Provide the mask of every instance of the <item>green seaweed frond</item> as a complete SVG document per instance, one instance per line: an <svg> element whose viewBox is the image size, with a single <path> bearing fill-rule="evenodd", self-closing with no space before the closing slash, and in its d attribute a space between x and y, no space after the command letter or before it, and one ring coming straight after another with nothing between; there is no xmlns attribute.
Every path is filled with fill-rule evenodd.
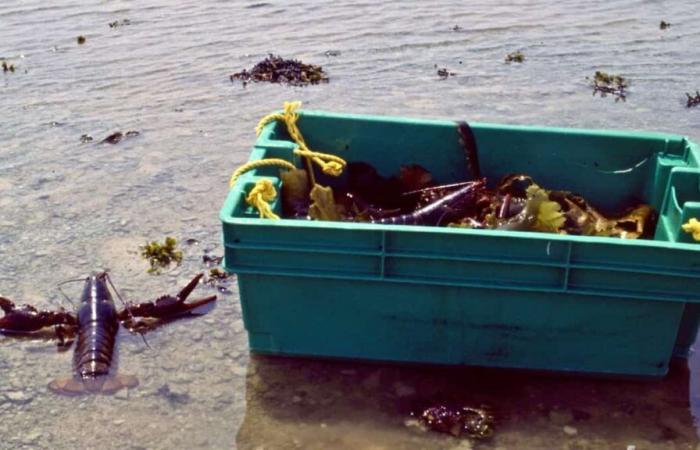
<svg viewBox="0 0 700 450"><path fill-rule="evenodd" d="M181 263L183 256L183 252L177 249L177 242L175 238L171 237L166 237L163 244L161 244L156 241L152 241L141 247L141 256L149 261L150 267L148 270L149 273L160 273L161 270L168 267L174 262L177 266Z"/></svg>

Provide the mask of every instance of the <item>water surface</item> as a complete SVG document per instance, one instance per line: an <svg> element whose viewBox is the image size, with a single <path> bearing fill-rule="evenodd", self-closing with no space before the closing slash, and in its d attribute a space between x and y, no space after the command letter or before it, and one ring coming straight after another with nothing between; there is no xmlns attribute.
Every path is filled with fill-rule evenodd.
<svg viewBox="0 0 700 450"><path fill-rule="evenodd" d="M542 125L667 131L700 139L700 110L685 109L685 93L700 89L700 12L692 0L440 2L182 1L41 2L32 0L0 3L0 57L16 65L16 73L0 74L0 293L45 309L63 304L56 284L107 268L127 299L140 301L175 292L203 267L202 254L221 254L219 213L231 171L248 158L257 120L287 100L301 99L307 108L335 111ZM118 370L139 376L140 387L111 397L62 398L47 392L46 383L70 372L71 352L57 353L51 341L0 339L0 448L259 448L479 448L654 449L695 449L699 359L678 362L665 380L650 382L610 380L478 370L312 361L249 356L235 282L206 317L175 323L148 334L149 350L139 337L121 331ZM495 438L482 444L424 432L409 420L412 401L433 396L458 398L469 404L490 404L498 418ZM270 52L325 66L332 82L307 88L231 83L227 76L253 64ZM138 253L139 244L168 235L189 241L182 266L161 276L148 275ZM585 79L597 70L623 74L633 82L627 102L592 96ZM96 143L116 130L142 132L114 146ZM504 64L504 54L517 50L525 53L525 64ZM444 81L437 76L435 64L457 73ZM131 24L110 29L108 23L125 18ZM673 24L667 31L658 29L661 19ZM93 143L80 143L83 133L94 137ZM197 290L202 296L214 290L203 286ZM75 297L80 288L66 287Z"/></svg>

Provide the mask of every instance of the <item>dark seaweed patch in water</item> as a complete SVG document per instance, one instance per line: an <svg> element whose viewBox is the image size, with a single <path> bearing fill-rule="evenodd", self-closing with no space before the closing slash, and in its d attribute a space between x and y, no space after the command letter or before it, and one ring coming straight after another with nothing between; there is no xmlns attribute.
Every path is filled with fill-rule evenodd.
<svg viewBox="0 0 700 450"><path fill-rule="evenodd" d="M120 21L118 20L113 21L108 24L110 28L117 28L117 27L130 25L131 23L129 19L124 19Z"/></svg>
<svg viewBox="0 0 700 450"><path fill-rule="evenodd" d="M686 93L687 99L687 106L688 108L696 106L700 103L700 91L696 91L696 95L692 96L688 93Z"/></svg>
<svg viewBox="0 0 700 450"><path fill-rule="evenodd" d="M4 62L3 60L2 65L3 72L8 72L8 71L13 73L15 72L15 68L14 64L8 64L5 60Z"/></svg>
<svg viewBox="0 0 700 450"><path fill-rule="evenodd" d="M523 53L520 51L516 51L506 55L505 60L506 63L520 63L524 62L525 58Z"/></svg>
<svg viewBox="0 0 700 450"><path fill-rule="evenodd" d="M593 93L594 97L598 92L602 97L606 97L609 94L613 96L616 102L620 100L625 101L627 94L627 89L629 86L629 81L625 78L619 75L610 74L600 71L596 71L592 81Z"/></svg>
<svg viewBox="0 0 700 450"><path fill-rule="evenodd" d="M240 72L230 75L230 81L237 79L242 81L244 85L249 81L261 82L284 83L298 86L312 84L317 84L321 82L328 82L328 77L320 66L302 63L301 61L292 59L285 59L279 56L269 54L267 58L259 62L250 70L244 69Z"/></svg>
<svg viewBox="0 0 700 450"><path fill-rule="evenodd" d="M446 68L438 68L437 64L433 65L437 70L437 74L441 79L445 79L451 76L455 76L456 74Z"/></svg>

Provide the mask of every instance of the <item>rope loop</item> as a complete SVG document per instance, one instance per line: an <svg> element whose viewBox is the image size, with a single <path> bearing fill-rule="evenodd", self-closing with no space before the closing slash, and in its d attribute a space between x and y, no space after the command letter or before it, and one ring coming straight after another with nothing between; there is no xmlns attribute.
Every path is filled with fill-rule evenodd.
<svg viewBox="0 0 700 450"><path fill-rule="evenodd" d="M272 211L270 204L276 197L276 190L272 182L269 179L265 178L257 181L255 186L251 190L246 198L246 202L258 210L261 218L267 218L275 220L280 220L279 216Z"/></svg>

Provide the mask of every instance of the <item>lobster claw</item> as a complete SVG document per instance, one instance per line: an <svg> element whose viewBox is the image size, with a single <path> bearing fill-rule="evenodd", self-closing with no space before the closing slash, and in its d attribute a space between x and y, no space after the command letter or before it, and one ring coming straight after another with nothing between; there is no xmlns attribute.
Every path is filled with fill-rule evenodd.
<svg viewBox="0 0 700 450"><path fill-rule="evenodd" d="M166 295L158 298L153 302L135 303L129 303L126 307L119 315L119 319L128 327L133 330L134 318L138 317L155 319L168 320L181 316L191 314L196 314L192 311L216 300L217 296L213 295L197 299L190 302L186 303L187 298L196 287L203 275L199 274L192 279L176 296Z"/></svg>
<svg viewBox="0 0 700 450"><path fill-rule="evenodd" d="M11 301L4 297L0 296L0 307L3 311L4 315L0 320L0 333L11 334L22 334L31 333L40 330L45 327L66 325L73 328L77 323L76 317L62 310L58 312L39 310L30 305L23 305L19 308Z"/></svg>

